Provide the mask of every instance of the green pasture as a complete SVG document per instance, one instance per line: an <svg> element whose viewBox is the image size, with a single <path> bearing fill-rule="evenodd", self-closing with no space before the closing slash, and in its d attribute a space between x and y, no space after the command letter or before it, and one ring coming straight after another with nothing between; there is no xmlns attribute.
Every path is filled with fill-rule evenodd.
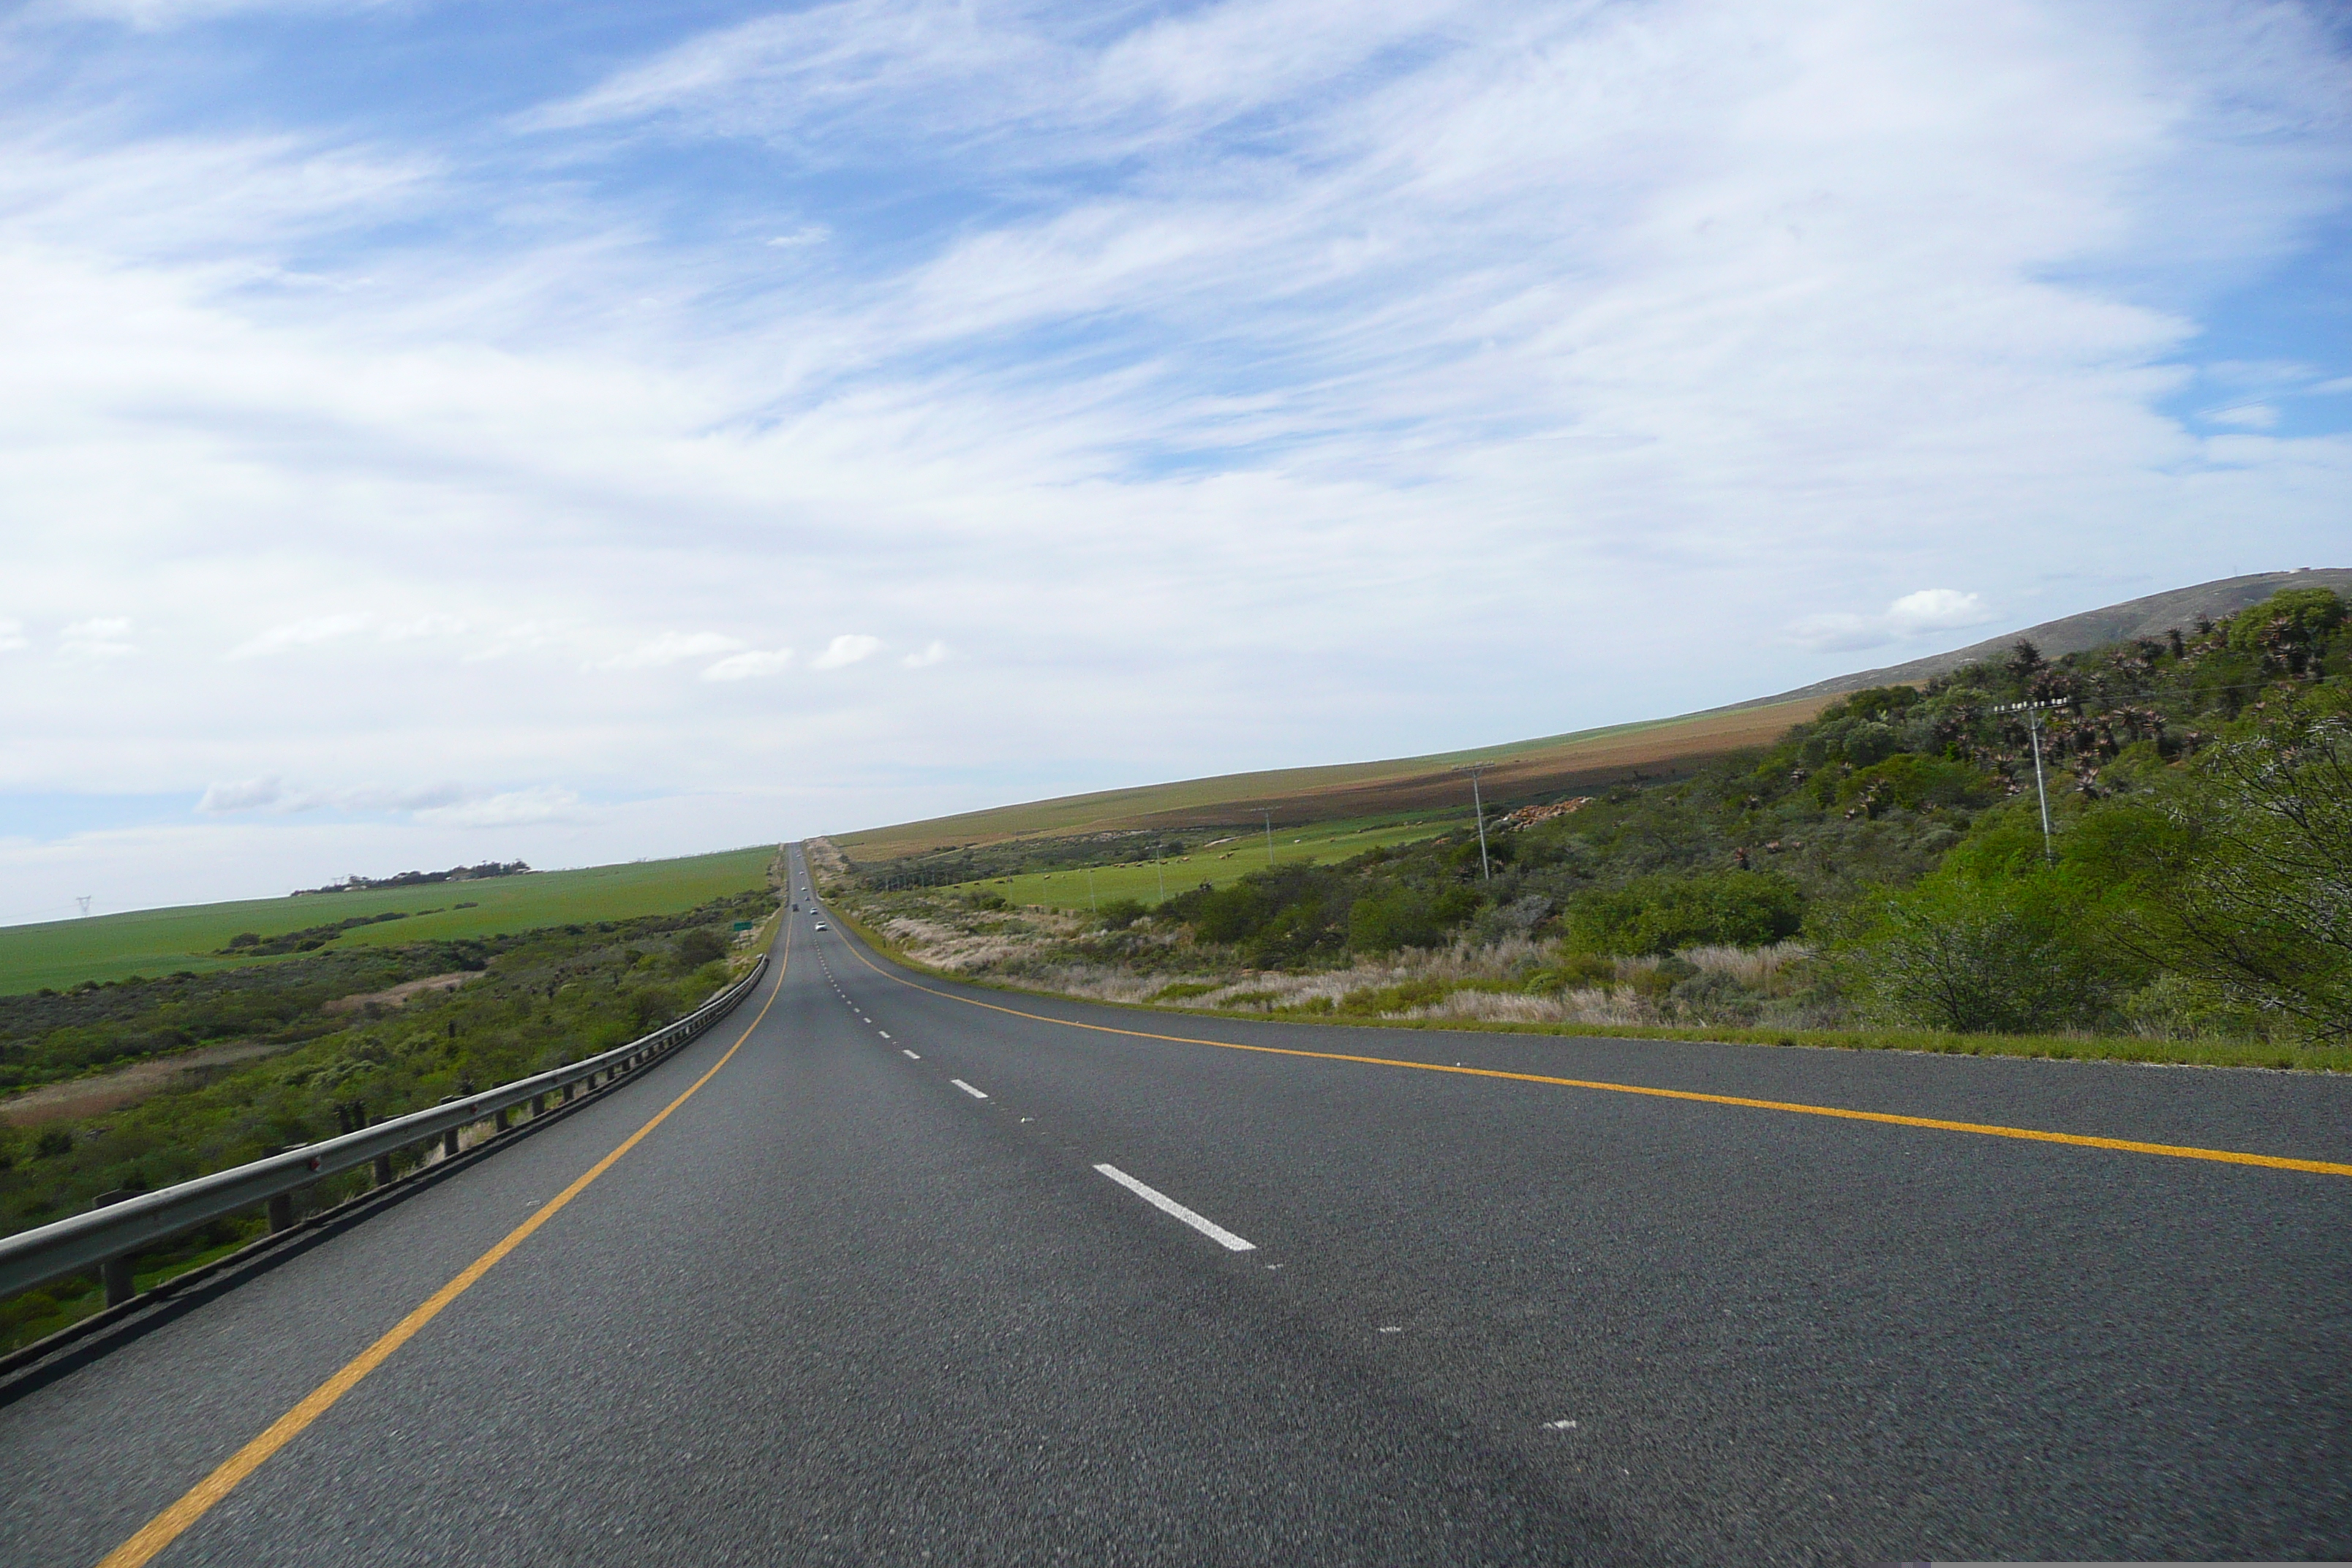
<svg viewBox="0 0 2352 1568"><path fill-rule="evenodd" d="M1267 836L1260 829L1218 829L1182 835L1189 852L1156 863L1150 858L1149 840L1138 840L1139 858L1091 868L1075 868L963 883L965 889L993 891L1016 905L1079 908L1126 898L1150 905L1205 882L1221 887L1269 864ZM1469 825L1471 814L1462 811L1351 819L1274 829L1273 863L1328 863L1345 860L1378 846L1390 847L1431 837Z"/></svg>
<svg viewBox="0 0 2352 1568"><path fill-rule="evenodd" d="M362 892L320 894L130 912L0 929L0 994L179 971L201 972L240 963L271 961L222 953L232 936L249 931L266 937L359 916L403 910L414 917L352 929L334 941L334 949L523 931L541 927L677 912L728 895L764 886L775 847L763 846L702 856Z"/></svg>

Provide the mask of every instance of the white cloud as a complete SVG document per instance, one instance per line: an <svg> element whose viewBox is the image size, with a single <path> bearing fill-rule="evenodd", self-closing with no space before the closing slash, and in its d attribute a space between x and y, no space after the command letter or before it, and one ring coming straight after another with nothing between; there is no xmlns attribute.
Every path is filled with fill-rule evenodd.
<svg viewBox="0 0 2352 1568"><path fill-rule="evenodd" d="M782 249L797 248L824 242L832 237L828 226L822 224L808 224L770 238L765 243L769 247Z"/></svg>
<svg viewBox="0 0 2352 1568"><path fill-rule="evenodd" d="M407 813L458 805L480 796L454 783L405 785L362 784L320 789L290 789L277 774L251 780L210 784L197 804L198 812L209 815L251 811L267 811L280 815L331 809L356 813Z"/></svg>
<svg viewBox="0 0 2352 1568"><path fill-rule="evenodd" d="M903 667L909 668L923 668L940 663L950 655L945 642L934 640L919 651L905 656L900 661Z"/></svg>
<svg viewBox="0 0 2352 1568"><path fill-rule="evenodd" d="M733 681L774 674L787 668L793 658L793 649L785 648L772 650L749 650L717 661L701 671L701 679L708 681Z"/></svg>
<svg viewBox="0 0 2352 1568"><path fill-rule="evenodd" d="M835 637L824 651L812 660L812 668L822 670L838 668L857 663L870 657L884 646L881 638L866 635L850 634Z"/></svg>
<svg viewBox="0 0 2352 1568"><path fill-rule="evenodd" d="M2270 429L2277 424L2280 411L2273 405L2255 403L2237 405L2207 411L2201 417L2211 423L2250 429Z"/></svg>
<svg viewBox="0 0 2352 1568"><path fill-rule="evenodd" d="M716 633L666 633L643 643L627 653L602 661L600 668L635 668L661 667L682 661L740 649L746 646L741 639Z"/></svg>
<svg viewBox="0 0 2352 1568"><path fill-rule="evenodd" d="M59 645L60 651L69 657L88 658L110 658L128 656L136 652L136 647L127 640L132 626L131 621L124 617L97 617L69 624L62 631Z"/></svg>
<svg viewBox="0 0 2352 1568"><path fill-rule="evenodd" d="M391 622L384 626L382 636L383 641L393 643L453 637L467 630L466 622L455 616L436 613L427 613L415 617Z"/></svg>
<svg viewBox="0 0 2352 1568"><path fill-rule="evenodd" d="M0 652L16 651L28 647L29 643L22 623L13 618L0 617Z"/></svg>
<svg viewBox="0 0 2352 1568"><path fill-rule="evenodd" d="M255 636L236 647L226 657L231 659L245 659L314 647L353 635L369 625L365 615L338 614L310 617L274 627Z"/></svg>
<svg viewBox="0 0 2352 1568"><path fill-rule="evenodd" d="M1994 617L1979 595L1949 589L1925 589L1902 596L1889 605L1885 617L1889 629L1898 637L1972 627L1986 624Z"/></svg>
<svg viewBox="0 0 2352 1568"><path fill-rule="evenodd" d="M215 783L208 786L195 807L200 813L217 814L258 810L277 805L286 797L282 782L274 775L261 778L233 783Z"/></svg>
<svg viewBox="0 0 2352 1568"><path fill-rule="evenodd" d="M1925 589L1900 596L1876 616L1829 612L1807 617L1789 627L1788 640L1820 651L1848 651L1881 646L1890 642L1984 625L1993 618L1979 595L1949 589Z"/></svg>
<svg viewBox="0 0 2352 1568"><path fill-rule="evenodd" d="M578 822L590 819L574 792L552 787L539 787L497 794L479 800L417 811L415 820L425 826L479 828L502 828L554 822Z"/></svg>

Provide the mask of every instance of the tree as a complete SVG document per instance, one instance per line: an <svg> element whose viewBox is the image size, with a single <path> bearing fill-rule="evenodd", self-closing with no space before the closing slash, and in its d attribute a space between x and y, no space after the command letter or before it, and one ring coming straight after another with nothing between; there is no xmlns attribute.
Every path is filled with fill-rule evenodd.
<svg viewBox="0 0 2352 1568"><path fill-rule="evenodd" d="M2326 1041L2352 1039L2352 715L2341 690L2264 706L2249 733L2209 749L2154 802L2098 814L2084 824L2084 853L2110 869L2126 891L2108 921L2114 940L2137 953Z"/></svg>

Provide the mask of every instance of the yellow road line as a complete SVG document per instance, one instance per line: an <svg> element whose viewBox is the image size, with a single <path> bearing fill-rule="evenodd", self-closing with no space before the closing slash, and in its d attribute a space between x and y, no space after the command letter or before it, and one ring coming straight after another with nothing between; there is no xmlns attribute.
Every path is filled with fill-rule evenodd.
<svg viewBox="0 0 2352 1568"><path fill-rule="evenodd" d="M761 1022L780 990L789 963L790 930L787 926L784 955L770 995L750 1025L719 1061L665 1108L363 1351L100 1563L97 1568L141 1568L227 1496L242 1481L316 1420L611 1167L717 1075Z"/></svg>
<svg viewBox="0 0 2352 1568"><path fill-rule="evenodd" d="M1247 1044L1155 1033L1053 1017L938 990L877 965L856 944L844 941L850 952L877 974L929 994L1011 1016L1075 1028L1145 1039L1213 1047L1223 1049L1434 1072L1979 1135L2339 1176L2352 1176L2352 1163L2301 1159L1824 1106L1360 1055Z"/></svg>

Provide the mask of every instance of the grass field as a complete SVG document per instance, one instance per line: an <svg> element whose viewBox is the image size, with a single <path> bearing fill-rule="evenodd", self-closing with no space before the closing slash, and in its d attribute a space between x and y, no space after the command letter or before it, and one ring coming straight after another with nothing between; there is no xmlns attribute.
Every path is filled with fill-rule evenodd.
<svg viewBox="0 0 2352 1568"><path fill-rule="evenodd" d="M259 961L222 953L232 936L249 931L266 937L356 917L403 910L415 917L352 929L335 941L336 948L516 932L546 926L677 912L723 896L762 886L776 848L763 846L702 856L401 889L198 905L0 929L0 994L181 971L199 972Z"/></svg>
<svg viewBox="0 0 2352 1568"><path fill-rule="evenodd" d="M1683 772L1732 751L1766 744L1833 700L1820 696L1506 743L1456 753L1210 777L1028 803L930 820L827 836L864 868L949 847L1134 828L1197 831L1205 826L1250 821L1271 810L1278 834L1287 825L1454 812L1467 806L1470 788L1454 766L1476 761L1492 764L1485 779L1488 804L1513 804L1571 791L1592 792L1622 779Z"/></svg>
<svg viewBox="0 0 2352 1568"><path fill-rule="evenodd" d="M1221 887L1269 864L1267 840L1263 829L1239 832L1230 842L1198 845L1189 853L1157 864L1148 859L1114 866L1028 874L961 885L997 893L1015 904L1081 909L1117 899L1131 899L1148 905L1205 882ZM1423 839L1471 824L1470 812L1417 814L1408 818L1382 817L1349 819L1274 830L1273 859L1276 863L1342 861L1375 847L1391 847Z"/></svg>

